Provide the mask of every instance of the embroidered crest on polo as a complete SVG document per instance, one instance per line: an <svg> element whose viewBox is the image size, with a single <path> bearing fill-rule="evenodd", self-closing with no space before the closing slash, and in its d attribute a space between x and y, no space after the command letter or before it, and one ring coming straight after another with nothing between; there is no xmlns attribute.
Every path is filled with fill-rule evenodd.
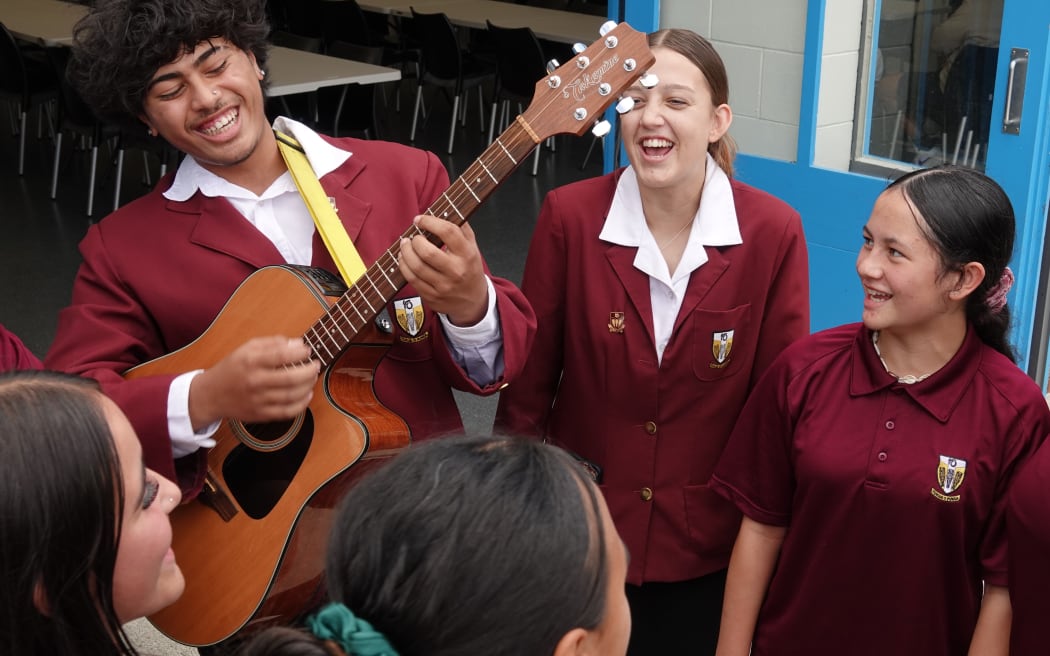
<svg viewBox="0 0 1050 656"><path fill-rule="evenodd" d="M610 312L608 327L609 332L615 334L622 334L624 331L624 312Z"/></svg>
<svg viewBox="0 0 1050 656"><path fill-rule="evenodd" d="M940 489L932 488L930 493L937 499L948 502L956 502L960 500L960 494L952 494L959 490L965 477L967 461L949 456L940 455L937 470L937 479Z"/></svg>
<svg viewBox="0 0 1050 656"><path fill-rule="evenodd" d="M725 330L712 333L712 353L714 358L713 362L709 363L709 367L713 369L721 369L728 365L733 344L733 339L735 330Z"/></svg>
<svg viewBox="0 0 1050 656"><path fill-rule="evenodd" d="M416 337L422 331L425 316L422 301L419 296L414 296L395 300L394 299L393 304L398 325L411 337Z"/></svg>

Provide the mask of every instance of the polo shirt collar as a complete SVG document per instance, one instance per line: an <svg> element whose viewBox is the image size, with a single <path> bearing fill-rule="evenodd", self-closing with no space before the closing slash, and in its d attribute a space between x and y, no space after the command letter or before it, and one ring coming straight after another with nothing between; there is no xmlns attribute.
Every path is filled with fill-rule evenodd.
<svg viewBox="0 0 1050 656"><path fill-rule="evenodd" d="M876 352L872 340L872 331L859 322L852 355L850 387L850 396L860 396L874 393L891 388L899 388L939 421L946 422L970 386L979 368L983 354L983 343L971 326L967 325L967 332L961 347L946 365L926 379L914 384L901 384L887 372Z"/></svg>
<svg viewBox="0 0 1050 656"><path fill-rule="evenodd" d="M220 197L257 198L254 194L228 181L203 167L191 156L186 156L178 168L171 186L162 194L169 200L180 202L186 201L198 191L208 197ZM317 177L321 178L340 167L353 154L335 147L324 140L315 132L303 124L285 117L279 117L274 121L273 128L292 136L302 145L306 155ZM284 174L261 197L266 197L296 189L289 175Z"/></svg>

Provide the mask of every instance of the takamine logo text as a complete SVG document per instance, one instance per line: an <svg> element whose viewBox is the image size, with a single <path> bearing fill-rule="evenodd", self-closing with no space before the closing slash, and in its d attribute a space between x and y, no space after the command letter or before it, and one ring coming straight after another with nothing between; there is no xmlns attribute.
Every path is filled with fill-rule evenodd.
<svg viewBox="0 0 1050 656"><path fill-rule="evenodd" d="M590 88L599 84L602 80L607 72L611 70L620 60L619 55L615 54L611 59L604 61L600 67L590 73L586 73L579 78L566 85L563 91L563 97L568 98L571 90L573 98L577 101L581 101L585 99L585 92Z"/></svg>

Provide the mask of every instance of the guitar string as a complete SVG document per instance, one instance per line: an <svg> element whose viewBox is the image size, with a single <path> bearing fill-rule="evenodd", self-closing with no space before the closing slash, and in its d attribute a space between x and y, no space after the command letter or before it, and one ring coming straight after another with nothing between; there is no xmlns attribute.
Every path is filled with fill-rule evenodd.
<svg viewBox="0 0 1050 656"><path fill-rule="evenodd" d="M437 200L430 208L436 216L439 212L447 217L450 209L466 222L459 208L468 198L464 191L474 198L476 205L480 205L499 185L500 181L492 172L486 161L499 171L508 158L513 166L505 173L500 173L500 178L506 178L518 164L509 151L524 142L530 142L531 148L519 156L523 160L529 156L533 148L539 147L543 140L538 143L534 142L523 127L515 119L503 134L498 137ZM395 293L404 282L400 275L397 284L385 273L388 265L383 258L389 258L391 274L396 270L397 255L394 251L400 249L400 238L397 243L384 251L374 265L367 270L363 276L377 294L373 299L367 291L358 289L359 295L369 306L371 313L377 313L369 298L378 304L386 298L386 292L380 290L372 276L372 269L383 275L390 293ZM326 323L327 318L339 333L344 333L337 319L329 310L310 330L316 333L317 324L323 328L326 335L333 336L332 330ZM401 238L422 235L428 238L433 236L413 225ZM344 318L348 318L340 303L351 295L349 290L332 305L338 308ZM547 101L538 111L542 113L557 101L558 93L550 95ZM350 326L355 334L363 328L367 320L354 305L355 312L359 315L364 323L358 327L351 321ZM335 342L330 350L324 340L324 335L318 335L321 345L330 355L333 350L340 350ZM439 203L443 200L449 204L450 208L442 208ZM494 145L498 146L507 154L499 155ZM507 135L510 149L501 141ZM587 69L580 69L575 81ZM483 172L490 180L484 182ZM467 181L469 176L474 182ZM449 192L455 197L450 199ZM357 280L354 287L361 283Z"/></svg>
<svg viewBox="0 0 1050 656"><path fill-rule="evenodd" d="M499 150L507 151L507 155L500 154L496 148L490 145L437 201L430 209L436 214L440 212L447 215L450 208L462 217L458 206L469 199L464 190L480 204L483 200L478 194L486 198L499 186L499 179L491 172L495 168L503 178L512 172L517 163L501 141ZM395 245L385 251L376 262L363 276L376 292L375 296L360 287L360 280L354 284L362 298L374 313L374 307L369 298L379 302L386 300L386 293L375 284L373 268L385 279L388 292L394 294L401 285L401 280L396 284L384 271L389 265L391 273L396 270L396 254L393 250L399 250L400 238ZM332 328L342 333L344 345L348 341L337 318L329 311L321 317L318 324L324 331L320 334L315 327L311 330L331 359L334 351L338 353L341 349ZM506 138L511 148L516 150L519 146L528 143L531 147L519 156L523 161L536 145L521 126L515 123L517 130L510 128L499 136L499 140ZM351 321L352 332L357 333L368 321L356 308L356 304L351 304L364 323L360 326ZM348 318L342 306L343 299L349 299L350 294L345 294L334 305L344 317ZM427 235L415 225L402 236ZM448 210L441 206L442 199L451 206ZM485 173L489 179L485 180L481 173ZM511 166L506 166L509 157ZM474 177L473 183L467 177ZM323 362L327 359L318 357ZM508 167L506 173L501 171Z"/></svg>
<svg viewBox="0 0 1050 656"><path fill-rule="evenodd" d="M440 201L444 200L457 215L462 216L457 206L469 198L460 189L464 188L479 204L484 201L477 196L480 192L486 199L499 184L485 160L499 171L509 160L512 165L506 173L501 173L502 178L510 174L517 163L509 153L502 155L491 144L443 194L430 209L436 214L440 212L447 215L448 209L442 209ZM316 339L328 354L328 358L317 357L323 364L335 357L332 352L342 350L334 340L332 327L343 333L344 343L348 341L334 315L330 311L325 313L311 329ZM395 293L401 285L396 285L383 270L388 266L384 259L389 258L391 271L395 270L397 257L393 250L399 249L400 239L395 245L387 249L376 262L363 276L376 292L375 301L385 300L385 293L378 288L371 274L373 269L377 269L387 281L390 293ZM498 139L509 136L508 142L510 149L499 143L500 149L505 151L516 150L519 145L529 144L533 147L519 156L521 161L529 156L533 148L539 146L527 134L522 126L515 122ZM338 307L341 314L346 317L342 304L343 299L349 299L350 294L346 292L332 307ZM427 236L425 232L413 225L402 237L417 234ZM370 293L358 288L360 295L374 313L374 307L369 301ZM362 323L360 327L351 321L350 326L355 334L361 330L368 321L361 315ZM490 180L482 184L481 170L486 173ZM333 338L332 349L325 340L326 335ZM477 193L473 188L468 176L474 177ZM323 334L318 334L317 326L323 327ZM354 287L359 287L361 280L355 282ZM361 312L352 304L359 316ZM455 199L449 197L450 190ZM315 354L318 349L311 347Z"/></svg>

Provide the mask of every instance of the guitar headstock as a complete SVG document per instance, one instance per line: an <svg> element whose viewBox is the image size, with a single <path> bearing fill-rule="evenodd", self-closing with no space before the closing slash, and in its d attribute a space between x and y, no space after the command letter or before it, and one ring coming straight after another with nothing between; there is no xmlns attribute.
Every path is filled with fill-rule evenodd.
<svg viewBox="0 0 1050 656"><path fill-rule="evenodd" d="M539 81L531 103L522 116L540 141L556 134L568 133L581 135L593 126L607 107L619 98L620 93L631 85L653 65L655 58L648 46L646 35L633 29L626 23L621 22L588 47Z"/></svg>

